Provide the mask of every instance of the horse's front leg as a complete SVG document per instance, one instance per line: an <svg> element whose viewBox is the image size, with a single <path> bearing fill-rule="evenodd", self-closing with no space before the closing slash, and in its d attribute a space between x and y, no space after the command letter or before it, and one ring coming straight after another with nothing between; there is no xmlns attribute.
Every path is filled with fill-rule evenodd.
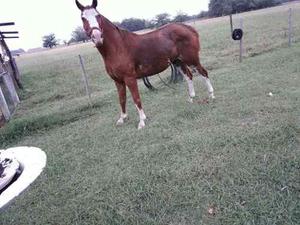
<svg viewBox="0 0 300 225"><path fill-rule="evenodd" d="M138 129L143 129L141 128L145 127L145 123L146 117L143 109L142 106L140 97L138 87L136 78L132 77L125 79L125 82L128 87L130 91L134 102L138 111L139 115L140 123L139 121Z"/></svg>
<svg viewBox="0 0 300 225"><path fill-rule="evenodd" d="M124 120L127 118L126 109L126 86L124 82L119 82L115 81L116 86L118 91L120 105L121 107L121 113L120 117L117 122L117 124L118 126L124 124Z"/></svg>

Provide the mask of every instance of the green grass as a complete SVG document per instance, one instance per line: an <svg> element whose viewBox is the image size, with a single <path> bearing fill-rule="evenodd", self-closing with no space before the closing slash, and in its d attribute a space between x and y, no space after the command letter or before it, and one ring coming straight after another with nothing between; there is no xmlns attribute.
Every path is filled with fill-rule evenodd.
<svg viewBox="0 0 300 225"><path fill-rule="evenodd" d="M119 108L115 86L106 73L100 56L91 45L81 45L23 56L17 60L22 73L25 89L21 94L22 101L13 120L0 130L0 148L26 145L39 147L47 153L48 160L46 169L33 185L0 214L0 224L65 224L104 224L142 224L177 225L198 224L297 225L300 220L300 143L300 41L300 4L292 4L295 11L295 34L293 46L288 48L287 39L282 32L287 13L288 6L242 14L245 20L245 57L242 64L238 64L238 44L230 40L227 17L195 23L201 35L203 65L209 68L210 76L216 91L216 101L205 104L188 104L187 99L187 88L185 83L175 84L176 91L164 86L156 76L150 79L159 90L151 93L140 83L140 88L145 112L148 117L146 128L141 131L137 130L138 116L129 94L128 97L128 111L130 118L123 127L116 127L115 123L118 118ZM77 54L84 56L92 88L93 107L89 108L82 84ZM208 96L199 79L195 77L195 89L199 99ZM216 211L213 216L207 212L211 207ZM168 71L162 74L163 79L168 79ZM266 96L270 92L274 93L273 97Z"/></svg>

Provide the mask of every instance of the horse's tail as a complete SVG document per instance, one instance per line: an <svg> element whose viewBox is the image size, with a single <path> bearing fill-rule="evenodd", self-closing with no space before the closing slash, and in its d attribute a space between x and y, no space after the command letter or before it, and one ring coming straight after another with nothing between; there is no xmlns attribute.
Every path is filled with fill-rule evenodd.
<svg viewBox="0 0 300 225"><path fill-rule="evenodd" d="M199 65L197 67L198 72L202 75L208 78L208 73L206 69L199 63Z"/></svg>

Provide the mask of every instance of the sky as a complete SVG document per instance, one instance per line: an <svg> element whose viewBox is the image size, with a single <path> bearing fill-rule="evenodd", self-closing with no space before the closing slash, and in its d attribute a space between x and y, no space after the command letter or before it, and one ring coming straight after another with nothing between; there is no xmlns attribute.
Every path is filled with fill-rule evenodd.
<svg viewBox="0 0 300 225"><path fill-rule="evenodd" d="M75 4L75 0L0 0L0 23L7 22L15 22L16 26L0 27L0 31L19 31L19 39L6 39L11 50L22 48L25 50L42 46L42 36L54 33L59 40L70 40L72 31L78 26L82 26L80 17L80 13ZM98 0L98 11L110 20L114 22L116 21L121 22L123 19L132 17L144 19L152 19L158 14L167 12L172 16L177 15L179 11L192 15L197 14L204 10L208 10L208 4L209 0ZM91 5L92 0L79 0L82 5Z"/></svg>

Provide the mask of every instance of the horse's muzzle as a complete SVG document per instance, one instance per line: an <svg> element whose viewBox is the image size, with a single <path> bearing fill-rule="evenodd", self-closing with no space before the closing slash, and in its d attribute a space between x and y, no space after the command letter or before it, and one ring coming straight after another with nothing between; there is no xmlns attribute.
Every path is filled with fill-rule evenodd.
<svg viewBox="0 0 300 225"><path fill-rule="evenodd" d="M102 31L100 29L96 28L95 28L91 30L91 35L90 35L92 40L95 44L97 47L102 45L103 44L103 40Z"/></svg>

